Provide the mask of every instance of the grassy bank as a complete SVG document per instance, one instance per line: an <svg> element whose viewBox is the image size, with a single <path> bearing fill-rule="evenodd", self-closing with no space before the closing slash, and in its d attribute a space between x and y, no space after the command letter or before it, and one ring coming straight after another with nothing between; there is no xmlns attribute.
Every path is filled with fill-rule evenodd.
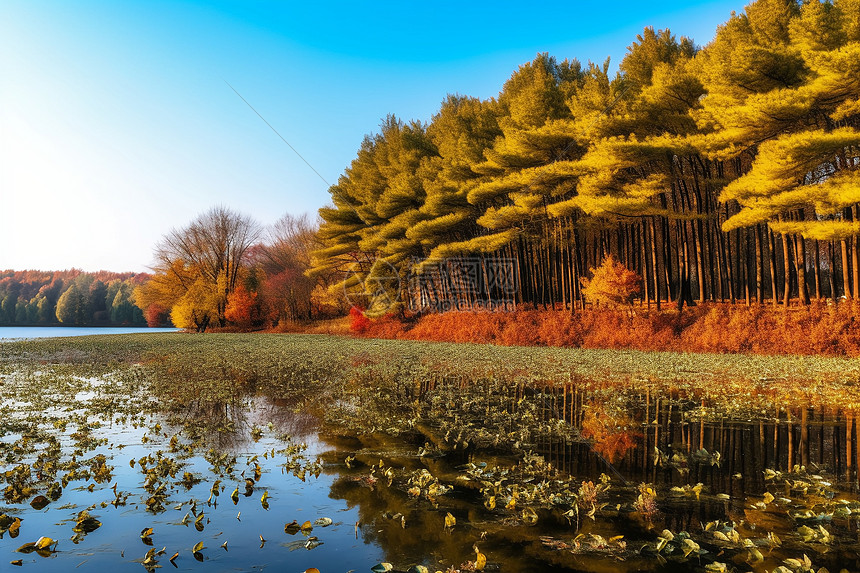
<svg viewBox="0 0 860 573"><path fill-rule="evenodd" d="M855 390L860 376L860 362L845 357L753 355L545 347L524 347L358 338L342 336L283 334L194 334L114 335L7 342L0 344L0 376L25 366L37 370L44 364L62 363L65 368L77 368L80 375L97 375L123 365L137 364L155 374L155 379L163 381L161 391L178 395L198 393L232 395L238 387L250 386L266 389L278 395L294 394L297 390L328 393L349 392L360 386L377 388L389 385L403 390L426 382L444 380L487 381L504 386L573 384L588 388L617 389L640 393L684 393L697 400L707 400L726 408L781 406L787 404L834 404L848 409L860 405L860 398ZM370 382L356 386L356 381Z"/></svg>

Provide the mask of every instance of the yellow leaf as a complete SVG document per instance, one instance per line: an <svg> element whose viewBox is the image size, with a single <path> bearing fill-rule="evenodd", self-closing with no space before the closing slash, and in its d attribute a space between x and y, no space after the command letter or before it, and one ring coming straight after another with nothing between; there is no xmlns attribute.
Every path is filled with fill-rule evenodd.
<svg viewBox="0 0 860 573"><path fill-rule="evenodd" d="M528 525L532 525L536 524L538 520L538 516L534 509L528 507L522 510L522 521Z"/></svg>
<svg viewBox="0 0 860 573"><path fill-rule="evenodd" d="M23 553L30 553L34 551L35 551L35 543L32 542L28 542L16 549L16 552Z"/></svg>
<svg viewBox="0 0 860 573"><path fill-rule="evenodd" d="M476 556L475 565L475 569L479 571L483 570L486 565L487 560L485 555L481 552L477 552Z"/></svg>

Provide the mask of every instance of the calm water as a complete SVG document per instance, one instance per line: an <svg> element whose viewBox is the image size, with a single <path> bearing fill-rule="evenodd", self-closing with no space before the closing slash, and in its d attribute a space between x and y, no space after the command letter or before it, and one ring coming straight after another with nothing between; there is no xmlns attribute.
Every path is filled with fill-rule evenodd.
<svg viewBox="0 0 860 573"><path fill-rule="evenodd" d="M511 412L534 403L533 426L545 429L559 419L592 438L559 440L550 432L536 430L516 455L504 448L464 446L454 436L460 426L420 422L397 438L375 428L359 431L326 424L288 396L267 393L262 380L253 392L237 392L225 402L194 395L156 402L140 365L100 377L77 376L64 365L53 370L45 361L32 368L0 375L0 571L13 561L44 571L107 569L114 571L192 570L301 572L314 567L325 573L369 570L383 560L402 572L419 563L432 571L474 571L475 545L487 556L487 571L526 573L614 571L727 571L766 573L809 555L814 568L788 567L794 573L826 567L831 571L860 571L860 471L860 416L832 407L798 407L775 411L756 419L698 415L700 403L690 399L628 395L624 401L608 402L606 396L561 388L520 388L510 405ZM410 386L410 401L452 402L443 380L436 385ZM15 550L44 536L58 541L52 553L20 553ZM102 525L83 536L74 527L84 509ZM30 504L56 482L64 487L58 498L44 506ZM284 527L291 522L313 522L327 518L309 532ZM358 403L351 413L360 418L372 407ZM22 519L15 533L4 531L13 517ZM144 564L148 550L165 551ZM457 378L448 386L466 392ZM99 474L99 455L109 473Z"/></svg>
<svg viewBox="0 0 860 573"><path fill-rule="evenodd" d="M69 482L60 499L37 511L25 503L0 505L0 512L21 518L20 534L13 539L7 534L0 541L4 572L9 560L22 559L24 566L37 566L40 571L66 572L78 568L108 568L114 571L144 571L142 563L148 550L165 548L165 553L155 558L159 566L177 570L248 571L272 567L287 571L302 571L313 566L325 571L342 571L344 563L365 571L382 559L383 551L367 542L355 524L359 519L359 510L329 496L336 476L322 472L318 479L309 474L303 481L282 468L290 459L282 450L288 444L274 436L291 429L289 419L258 403L252 407L251 419L243 419L236 434L219 436L218 455L227 455L229 462L216 466L205 450L192 453L170 452L169 437L181 432L181 428L170 424L162 415L150 418L145 428L116 422L94 431L93 435L109 442L81 455L85 467L93 457L103 453L112 469L110 479L97 482L93 479ZM173 459L181 467L175 474L153 479L136 462L145 456ZM56 552L44 557L34 553L16 553L14 549L44 535L58 541ZM74 535L75 518L84 509L101 522L101 527L85 535ZM293 520L314 522L321 517L333 520L331 526L315 526L311 532L285 532L284 525ZM147 478L166 487L161 506L151 511L146 503L153 491L146 489ZM80 427L72 424L58 435L65 451L58 461L68 462L74 440L69 436ZM258 439L251 439L247 423L269 421L272 415L276 423ZM310 448L302 453L314 460L323 446L311 435L294 437L294 444L305 440ZM252 487L246 488L245 478L254 476L254 455L260 464L261 473ZM139 533L150 526L154 530L148 539L142 539ZM182 483L184 471L200 482ZM200 541L206 546L195 556L191 549ZM164 424L158 432L150 425L160 420ZM263 493L268 492L267 506L260 503ZM240 491L234 503L231 494L236 487ZM35 462L35 458L27 455L22 462ZM170 557L178 551L179 555L171 564ZM113 505L118 496L124 503Z"/></svg>
<svg viewBox="0 0 860 573"><path fill-rule="evenodd" d="M124 327L16 327L0 327L0 340L17 339L49 338L94 335L140 333L171 332L175 332L179 329L173 328Z"/></svg>

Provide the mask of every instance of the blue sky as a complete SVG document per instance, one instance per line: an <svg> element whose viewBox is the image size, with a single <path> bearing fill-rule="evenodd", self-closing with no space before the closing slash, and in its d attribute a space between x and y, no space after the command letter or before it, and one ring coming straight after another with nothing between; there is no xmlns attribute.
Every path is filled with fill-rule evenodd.
<svg viewBox="0 0 860 573"><path fill-rule="evenodd" d="M147 270L155 242L173 227L180 227L213 205L223 204L269 224L285 213L313 213L328 201L327 185L256 116L224 82L232 84L330 184L335 182L354 156L365 134L374 132L389 112L403 119L429 120L448 92L493 98L517 67L542 51L558 57L602 62L609 55L615 65L643 27L668 28L703 45L713 37L716 27L745 4L731 1L639 3L517 2L366 2L337 3L247 2L80 1L3 0L0 4L0 269Z"/></svg>

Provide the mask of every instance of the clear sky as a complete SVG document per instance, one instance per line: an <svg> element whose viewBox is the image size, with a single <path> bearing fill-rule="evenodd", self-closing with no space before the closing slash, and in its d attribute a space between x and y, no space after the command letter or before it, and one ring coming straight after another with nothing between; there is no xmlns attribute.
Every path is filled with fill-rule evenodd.
<svg viewBox="0 0 860 573"><path fill-rule="evenodd" d="M375 131L387 113L428 122L448 92L486 98L496 96L513 71L542 51L563 59L602 62L608 55L616 65L643 27L666 28L706 45L733 10L743 10L741 1L595 2L307 2L170 2L155 0L1 0L0 5L0 269L146 271L154 245L162 235L218 203L251 215L267 225L285 213L312 213L328 202L327 186L224 82L229 82L330 183L334 183L354 157L364 135Z"/></svg>

